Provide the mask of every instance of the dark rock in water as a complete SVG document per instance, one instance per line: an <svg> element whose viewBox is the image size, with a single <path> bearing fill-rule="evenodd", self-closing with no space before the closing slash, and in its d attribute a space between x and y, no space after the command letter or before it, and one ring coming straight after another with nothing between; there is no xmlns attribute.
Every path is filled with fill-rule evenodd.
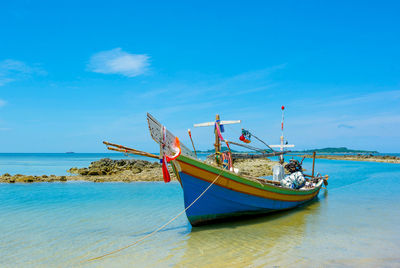
<svg viewBox="0 0 400 268"><path fill-rule="evenodd" d="M127 165L127 162L122 160L117 160L116 163L116 165L120 166L124 166Z"/></svg>
<svg viewBox="0 0 400 268"><path fill-rule="evenodd" d="M34 178L33 176L29 176L19 175L20 176L16 176L15 181L15 182L19 182L28 183L34 182Z"/></svg>
<svg viewBox="0 0 400 268"><path fill-rule="evenodd" d="M97 168L92 168L94 169L90 169L87 174L87 175L94 176L103 175L103 171Z"/></svg>
<svg viewBox="0 0 400 268"><path fill-rule="evenodd" d="M132 168L131 171L132 173L137 174L141 172L143 170L139 168Z"/></svg>
<svg viewBox="0 0 400 268"><path fill-rule="evenodd" d="M70 168L70 169L66 171L72 174L80 174L78 173L79 169L76 167L72 167L74 168Z"/></svg>
<svg viewBox="0 0 400 268"><path fill-rule="evenodd" d="M78 174L83 175L88 175L89 171L89 169L87 168L81 168L83 169L79 169Z"/></svg>

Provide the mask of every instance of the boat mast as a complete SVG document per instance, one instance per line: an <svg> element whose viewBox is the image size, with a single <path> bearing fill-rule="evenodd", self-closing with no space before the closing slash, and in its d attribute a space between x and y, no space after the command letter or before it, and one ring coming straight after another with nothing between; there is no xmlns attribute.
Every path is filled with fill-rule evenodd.
<svg viewBox="0 0 400 268"><path fill-rule="evenodd" d="M284 160L283 153L286 148L290 148L295 146L296 145L284 144L284 111L285 107L283 106L281 107L282 113L281 130L280 144L278 145L270 145L269 147L275 148L279 148L281 153L282 153L280 156L280 163L283 164L284 162Z"/></svg>
<svg viewBox="0 0 400 268"><path fill-rule="evenodd" d="M284 148L284 133L283 129L284 123L284 109L285 107L283 106L281 107L282 111L282 115L281 130L280 145L281 145L280 147L280 151L283 152ZM284 162L283 153L280 157L280 163L283 164Z"/></svg>
<svg viewBox="0 0 400 268"><path fill-rule="evenodd" d="M236 120L220 121L220 116L218 113L216 116L216 120L213 122L208 122L204 123L194 124L194 127L199 127L214 126L215 141L214 145L215 149L215 160L217 164L220 164L219 156L221 149L221 141L216 128L216 123L218 126L220 130L222 125L232 124L236 124L241 123L241 120Z"/></svg>
<svg viewBox="0 0 400 268"><path fill-rule="evenodd" d="M220 139L218 135L217 129L215 127L214 131L215 137L215 145L214 143L215 150L215 154L217 165L219 161L217 157L221 150L221 146ZM220 128L220 117L218 113L216 116L216 123Z"/></svg>

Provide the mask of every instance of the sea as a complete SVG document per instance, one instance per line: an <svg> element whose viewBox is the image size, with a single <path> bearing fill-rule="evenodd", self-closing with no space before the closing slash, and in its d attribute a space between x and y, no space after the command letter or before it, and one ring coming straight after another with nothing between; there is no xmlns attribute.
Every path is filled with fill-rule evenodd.
<svg viewBox="0 0 400 268"><path fill-rule="evenodd" d="M94 183L90 182L65 182L18 184L0 184L0 267L280 267L400 267L400 164L316 159L316 171L322 174L329 174L329 185L319 193L318 199L304 206L291 210L253 218L192 228L184 213L160 231L152 232L181 213L184 208L182 190L177 182ZM50 174L63 175L71 166L83 167L96 160L106 157L114 159L127 158L122 154L0 154L0 174ZM311 159L304 159L304 168L311 170ZM89 260L114 251L116 253L94 260Z"/></svg>

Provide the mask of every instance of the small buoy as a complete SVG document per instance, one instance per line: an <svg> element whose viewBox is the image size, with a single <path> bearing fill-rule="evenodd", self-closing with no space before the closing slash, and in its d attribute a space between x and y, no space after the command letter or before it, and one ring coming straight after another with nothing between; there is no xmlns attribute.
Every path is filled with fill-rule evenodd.
<svg viewBox="0 0 400 268"><path fill-rule="evenodd" d="M282 105L281 109L284 110L286 108Z"/></svg>

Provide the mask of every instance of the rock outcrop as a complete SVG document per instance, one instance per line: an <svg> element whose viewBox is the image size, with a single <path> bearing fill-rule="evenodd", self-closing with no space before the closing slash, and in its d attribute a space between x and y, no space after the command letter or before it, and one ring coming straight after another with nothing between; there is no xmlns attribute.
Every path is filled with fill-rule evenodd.
<svg viewBox="0 0 400 268"><path fill-rule="evenodd" d="M86 181L101 182L122 181L126 182L139 181L163 181L161 166L161 164L142 160L130 159L114 160L107 158L105 158L98 161L93 162L86 168L80 168L74 167L68 170L71 175L67 176L46 175L38 176L25 175L17 174L13 176L7 173L0 176L0 182L9 183L20 183L66 181ZM176 180L171 168L169 167L172 180Z"/></svg>
<svg viewBox="0 0 400 268"><path fill-rule="evenodd" d="M107 158L92 162L88 167L81 168L73 167L67 171L72 175L66 176L46 175L38 176L24 175L18 174L13 176L7 173L0 176L0 182L7 183L21 183L67 181L82 181L105 182L119 181L123 182L144 181L162 181L163 179L161 167L160 163L141 160L131 159L114 160ZM271 166L275 163L267 159L253 159L249 160L235 160L235 167L240 169L240 174L255 176L264 176L271 175ZM169 169L172 180L176 180L176 178L169 165Z"/></svg>

